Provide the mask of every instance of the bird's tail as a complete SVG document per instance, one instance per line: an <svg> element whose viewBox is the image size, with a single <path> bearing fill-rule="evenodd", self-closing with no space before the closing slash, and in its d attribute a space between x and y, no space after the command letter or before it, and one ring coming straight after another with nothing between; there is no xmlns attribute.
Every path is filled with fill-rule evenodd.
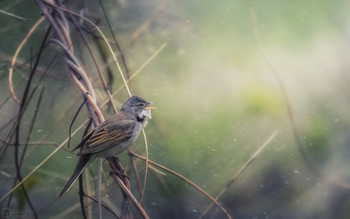
<svg viewBox="0 0 350 219"><path fill-rule="evenodd" d="M61 192L59 196L60 197L62 197L72 186L77 179L81 174L83 171L93 159L88 155L81 155L76 166L73 174L68 181Z"/></svg>

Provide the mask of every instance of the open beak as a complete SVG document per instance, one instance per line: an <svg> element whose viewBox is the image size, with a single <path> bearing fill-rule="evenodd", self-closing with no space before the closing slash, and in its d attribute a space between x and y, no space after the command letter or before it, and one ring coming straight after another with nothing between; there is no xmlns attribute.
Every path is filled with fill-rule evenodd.
<svg viewBox="0 0 350 219"><path fill-rule="evenodd" d="M149 110L155 110L157 108L153 107L147 107L144 109Z"/></svg>
<svg viewBox="0 0 350 219"><path fill-rule="evenodd" d="M153 107L146 107L142 112L143 116L144 116L150 119L152 118L151 114L151 110L155 110L157 108ZM152 104L151 102L150 104Z"/></svg>

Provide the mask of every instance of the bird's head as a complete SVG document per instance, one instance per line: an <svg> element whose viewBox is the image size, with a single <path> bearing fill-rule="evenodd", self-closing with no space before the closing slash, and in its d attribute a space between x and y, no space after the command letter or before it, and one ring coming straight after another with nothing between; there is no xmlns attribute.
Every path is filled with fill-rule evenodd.
<svg viewBox="0 0 350 219"><path fill-rule="evenodd" d="M136 114L138 118L138 119L142 120L147 119L151 119L151 110L156 109L153 107L148 107L151 103L147 101L140 97L136 96L133 96L129 98L123 106L122 105L121 111L130 111Z"/></svg>

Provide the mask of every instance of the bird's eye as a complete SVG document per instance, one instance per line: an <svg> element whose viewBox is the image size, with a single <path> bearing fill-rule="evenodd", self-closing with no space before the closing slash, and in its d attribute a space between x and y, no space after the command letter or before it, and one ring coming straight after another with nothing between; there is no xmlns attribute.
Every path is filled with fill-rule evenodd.
<svg viewBox="0 0 350 219"><path fill-rule="evenodd" d="M139 102L138 107L143 108L145 107L145 104L144 103L140 103Z"/></svg>

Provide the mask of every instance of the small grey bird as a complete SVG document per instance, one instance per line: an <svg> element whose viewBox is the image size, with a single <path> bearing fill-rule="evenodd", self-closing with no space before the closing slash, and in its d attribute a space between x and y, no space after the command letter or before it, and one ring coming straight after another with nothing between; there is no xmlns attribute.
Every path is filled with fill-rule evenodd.
<svg viewBox="0 0 350 219"><path fill-rule="evenodd" d="M119 154L129 147L135 142L141 131L147 124L147 120L151 118L151 110L156 109L153 107L146 107L151 103L137 96L133 96L128 99L119 112L98 126L84 137L78 146L75 147L72 151L80 148L79 159L73 174L64 187L59 196L62 197L71 187L86 167L97 157L112 157Z"/></svg>

